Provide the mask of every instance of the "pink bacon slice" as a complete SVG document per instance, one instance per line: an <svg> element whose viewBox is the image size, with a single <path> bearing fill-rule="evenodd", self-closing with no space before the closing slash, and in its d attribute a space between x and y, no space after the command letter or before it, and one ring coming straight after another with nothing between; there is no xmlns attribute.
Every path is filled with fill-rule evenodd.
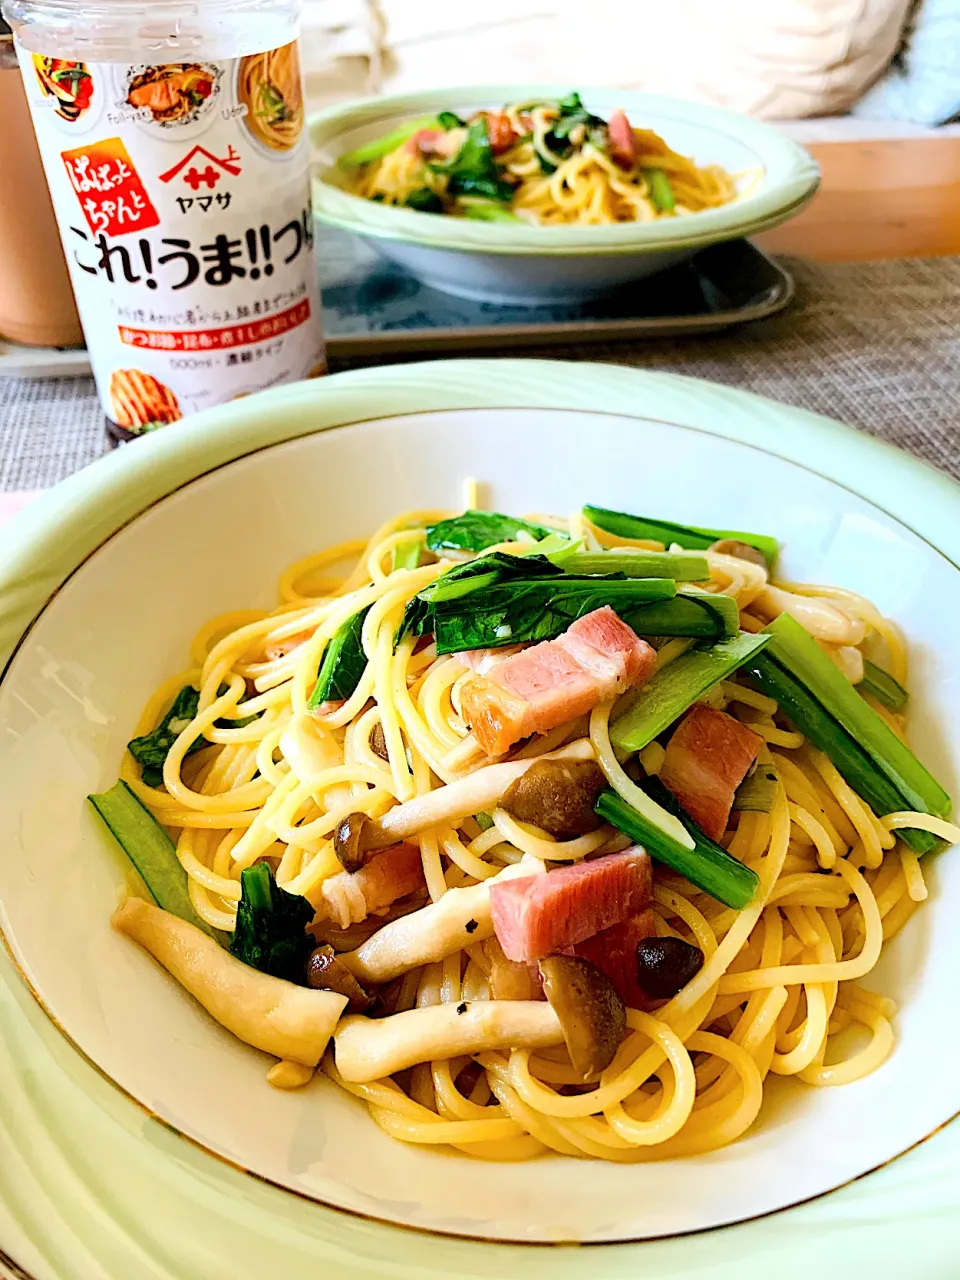
<svg viewBox="0 0 960 1280"><path fill-rule="evenodd" d="M491 917L498 940L507 959L526 964L564 951L640 912L650 900L652 877L650 858L641 848L632 849L549 871L546 875L513 880L490 886Z"/></svg>
<svg viewBox="0 0 960 1280"><path fill-rule="evenodd" d="M659 777L684 809L713 840L720 840L726 829L736 790L756 760L763 741L760 736L728 715L703 704L696 704L687 714L674 732L667 746Z"/></svg>
<svg viewBox="0 0 960 1280"><path fill-rule="evenodd" d="M598 703L614 698L648 679L656 664L656 652L627 626L608 605L576 621L558 638L525 649L464 683L460 697L462 713L485 753L499 757L516 742L535 733L542 733L588 713Z"/></svg>

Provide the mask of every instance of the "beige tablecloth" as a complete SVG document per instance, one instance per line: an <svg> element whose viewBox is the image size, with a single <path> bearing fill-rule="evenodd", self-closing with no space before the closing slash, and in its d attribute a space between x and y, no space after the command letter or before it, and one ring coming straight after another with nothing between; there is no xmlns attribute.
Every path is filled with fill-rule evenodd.
<svg viewBox="0 0 960 1280"><path fill-rule="evenodd" d="M552 359L604 361L676 372L720 382L829 415L907 450L960 479L960 258L857 264L786 263L798 282L796 305L780 316L716 336L551 348L541 354ZM89 378L47 380L0 379L0 491L45 488L96 458L107 448L102 418Z"/></svg>

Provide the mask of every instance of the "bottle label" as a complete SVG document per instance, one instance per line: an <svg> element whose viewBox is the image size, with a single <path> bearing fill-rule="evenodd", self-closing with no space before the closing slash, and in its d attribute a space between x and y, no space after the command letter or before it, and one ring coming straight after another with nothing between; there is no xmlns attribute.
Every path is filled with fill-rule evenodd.
<svg viewBox="0 0 960 1280"><path fill-rule="evenodd" d="M297 43L236 59L150 65L70 61L17 50L101 401L108 418L133 435L255 391L324 371L324 358L309 189L309 160Z"/></svg>

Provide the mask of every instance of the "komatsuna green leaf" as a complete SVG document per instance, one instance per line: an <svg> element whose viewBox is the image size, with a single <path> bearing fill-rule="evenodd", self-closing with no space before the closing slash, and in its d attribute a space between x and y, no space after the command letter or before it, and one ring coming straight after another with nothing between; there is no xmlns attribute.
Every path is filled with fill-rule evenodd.
<svg viewBox="0 0 960 1280"><path fill-rule="evenodd" d="M130 753L144 769L162 770L167 756L177 737L196 717L198 713L200 695L198 690L189 685L181 689L170 708L155 729L149 733L132 739L127 745ZM209 744L207 740L201 736L192 743L185 754L189 755Z"/></svg>
<svg viewBox="0 0 960 1280"><path fill-rule="evenodd" d="M547 576L563 576L563 571L543 556L536 554L520 557L501 552L494 552L447 571L425 587L407 604L396 640L397 644L408 635L424 635L432 630L433 609L436 602L457 600L470 593L505 582Z"/></svg>
<svg viewBox="0 0 960 1280"><path fill-rule="evenodd" d="M585 130L606 128L606 121L590 112L584 107L579 94L574 92L558 102L559 115L544 140L551 153L565 159L573 150L573 144L569 141L571 132L581 124Z"/></svg>
<svg viewBox="0 0 960 1280"><path fill-rule="evenodd" d="M451 196L471 195L508 203L512 200L514 189L512 184L506 180L504 168L496 162L490 140L486 116L481 116L469 126L464 142L455 157L448 163L431 163L432 170L448 174L447 193Z"/></svg>
<svg viewBox="0 0 960 1280"><path fill-rule="evenodd" d="M155 729L148 734L132 739L128 744L128 751L141 766L141 776L145 786L158 787L162 784L164 762L177 737L198 714L200 692L188 684L179 692L170 708ZM256 716L236 719L222 718L216 722L218 728L241 728L251 723ZM209 741L201 735L188 748L185 757L209 745ZM220 685L218 696L226 692L228 686Z"/></svg>
<svg viewBox="0 0 960 1280"><path fill-rule="evenodd" d="M309 710L313 710L326 701L348 699L356 689L367 665L367 657L362 644L362 633L364 621L370 607L353 615L344 622L327 645L315 685L307 704Z"/></svg>
<svg viewBox="0 0 960 1280"><path fill-rule="evenodd" d="M465 599L437 602L433 607L432 627L438 655L480 648L490 648L555 639L579 618L607 605L622 615L631 612L643 603L672 598L677 590L672 579L576 578L568 575L500 584L472 593Z"/></svg>
<svg viewBox="0 0 960 1280"><path fill-rule="evenodd" d="M489 547L508 541L515 541L522 534L537 542L555 532L541 525L496 512L480 511L471 509L456 517L439 522L427 528L426 546L432 551L455 550L479 553Z"/></svg>
<svg viewBox="0 0 960 1280"><path fill-rule="evenodd" d="M305 965L317 942L305 930L316 914L308 899L288 892L277 885L270 865L262 862L241 871L242 896L237 911L236 927L230 946L231 953L240 960L263 973L301 985L305 985Z"/></svg>
<svg viewBox="0 0 960 1280"><path fill-rule="evenodd" d="M428 187L422 187L414 190L409 193L404 201L405 207L413 209L417 211L429 213L442 213L444 208L443 201L440 195Z"/></svg>

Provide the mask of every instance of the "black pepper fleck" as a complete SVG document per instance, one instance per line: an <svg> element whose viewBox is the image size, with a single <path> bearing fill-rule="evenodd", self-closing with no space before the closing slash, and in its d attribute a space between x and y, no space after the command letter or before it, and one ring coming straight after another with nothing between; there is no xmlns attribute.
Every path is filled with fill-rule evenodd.
<svg viewBox="0 0 960 1280"><path fill-rule="evenodd" d="M460 1015L466 1013L468 1007L466 1002L461 1002L457 1007L457 1014Z"/></svg>
<svg viewBox="0 0 960 1280"><path fill-rule="evenodd" d="M465 929L468 934L474 933L479 928L479 922L474 919L472 919L466 922Z"/></svg>

